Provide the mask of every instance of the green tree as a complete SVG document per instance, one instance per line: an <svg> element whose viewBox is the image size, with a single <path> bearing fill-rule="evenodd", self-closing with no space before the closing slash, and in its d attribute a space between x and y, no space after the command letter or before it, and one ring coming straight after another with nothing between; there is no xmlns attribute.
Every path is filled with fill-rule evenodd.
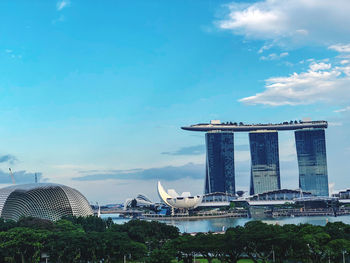
<svg viewBox="0 0 350 263"><path fill-rule="evenodd" d="M238 226L234 228L229 228L225 233L223 237L223 241L219 242L220 247L223 252L220 257L221 261L228 262L236 262L241 258L243 253L244 253L244 244L242 239L243 231L244 233L244 228L240 226Z"/></svg>
<svg viewBox="0 0 350 263"><path fill-rule="evenodd" d="M327 245L327 253L330 258L332 261L333 262L340 262L342 261L343 253L347 253L346 254L350 253L350 242L349 240L341 239L334 239L336 240L331 240Z"/></svg>
<svg viewBox="0 0 350 263"><path fill-rule="evenodd" d="M81 225L84 230L84 231L88 232L93 231L98 232L102 232L106 231L107 227L107 223L110 224L110 220L108 220L108 221L98 217L94 216L82 217L78 217L71 216L67 217L62 218L69 221L76 225Z"/></svg>
<svg viewBox="0 0 350 263"><path fill-rule="evenodd" d="M64 263L68 262L72 263L79 262L98 262L102 260L106 257L106 249L105 232L89 232L87 233L78 229L79 230L65 231L53 232L49 235L47 239L45 248L47 252L50 256L50 260L53 262Z"/></svg>
<svg viewBox="0 0 350 263"><path fill-rule="evenodd" d="M198 252L198 246L196 242L195 241L195 237L192 236L188 234L184 234L184 235L178 237L170 242L171 246L172 247L177 251L176 256L179 260L183 260L184 263L192 263L194 255Z"/></svg>
<svg viewBox="0 0 350 263"><path fill-rule="evenodd" d="M319 226L307 225L303 225L301 228L300 235L301 241L304 245L306 253L305 254L306 258L311 262L321 262L325 259L327 258L327 244L331 239L330 235L325 232L324 231L324 227Z"/></svg>
<svg viewBox="0 0 350 263"><path fill-rule="evenodd" d="M271 256L274 248L276 235L275 236L274 226L263 223L260 221L252 221L245 224L244 231L243 231L241 240L245 246L245 252L249 257L249 258L255 262L261 261L262 262L268 262L268 260Z"/></svg>
<svg viewBox="0 0 350 263"><path fill-rule="evenodd" d="M63 232L55 232L50 235L47 240L46 248L49 255L51 261L60 263L69 262L73 263L82 261L82 249L85 249L85 246L82 245L86 243L84 239L86 234L82 231L65 231Z"/></svg>
<svg viewBox="0 0 350 263"><path fill-rule="evenodd" d="M16 222L11 220L6 220L6 221L2 218L0 218L0 231L6 231L17 226Z"/></svg>
<svg viewBox="0 0 350 263"><path fill-rule="evenodd" d="M86 234L87 236L86 241L87 241L86 245L87 247L86 254L86 258L91 262L99 262L99 261L104 259L106 251L107 246L105 240L104 241L105 235L105 233L97 232L90 232Z"/></svg>
<svg viewBox="0 0 350 263"><path fill-rule="evenodd" d="M32 217L21 217L16 224L17 224L18 227L25 227L33 229L40 229L49 230L53 230L55 226L53 222L49 220Z"/></svg>
<svg viewBox="0 0 350 263"><path fill-rule="evenodd" d="M342 222L333 222L335 223L328 222L324 228L324 231L330 235L332 239L349 239L350 241L350 225L348 225Z"/></svg>
<svg viewBox="0 0 350 263"><path fill-rule="evenodd" d="M195 252L199 253L200 254L210 263L211 263L213 259L216 255L220 254L221 250L218 248L222 247L223 243L221 239L222 235L214 235L211 233L206 233L208 234L202 233L198 233L193 240L195 248Z"/></svg>
<svg viewBox="0 0 350 263"><path fill-rule="evenodd" d="M304 254L305 246L301 243L298 234L300 228L296 225L285 225L283 226L274 226L275 230L275 235L273 249L275 256L276 262L283 262L288 259L293 260L303 260L303 256L299 256Z"/></svg>
<svg viewBox="0 0 350 263"><path fill-rule="evenodd" d="M55 221L55 226L54 231L57 232L70 232L75 231L84 232L84 231L81 225L77 224L75 224L71 221L64 219L62 219L56 222Z"/></svg>
<svg viewBox="0 0 350 263"><path fill-rule="evenodd" d="M28 228L17 227L9 230L5 232L0 232L0 248L8 252L8 257L11 258L11 257L17 262L23 262L21 263L30 262L39 262L42 250L44 246L44 242L48 235L47 231L43 230L36 230Z"/></svg>
<svg viewBox="0 0 350 263"><path fill-rule="evenodd" d="M134 241L146 244L147 248L148 248L149 252L156 248L161 248L165 243L168 240L176 238L179 236L179 231L177 227L171 226L155 221L150 222L139 220L132 220L122 226L118 225L113 225L110 229L110 231L119 232L126 232L130 238Z"/></svg>
<svg viewBox="0 0 350 263"><path fill-rule="evenodd" d="M152 263L169 263L175 258L176 254L175 250L171 249L171 247L169 246L164 247L166 248L156 249L152 250L147 261L147 262Z"/></svg>
<svg viewBox="0 0 350 263"><path fill-rule="evenodd" d="M106 259L105 257L106 262L122 261L123 257L127 256L133 259L139 260L144 258L147 250L145 245L141 243L133 241L128 237L127 233L123 233L108 231L103 234L104 236L103 238L105 242L106 248L105 253Z"/></svg>

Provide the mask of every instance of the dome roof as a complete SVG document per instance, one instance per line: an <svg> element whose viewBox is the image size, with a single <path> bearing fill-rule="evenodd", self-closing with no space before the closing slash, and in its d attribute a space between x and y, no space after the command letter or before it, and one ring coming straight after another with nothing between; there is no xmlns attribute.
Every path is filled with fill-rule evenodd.
<svg viewBox="0 0 350 263"><path fill-rule="evenodd" d="M58 220L64 216L88 216L93 214L91 207L87 200L79 191L64 185L45 183L36 183L30 184L15 185L0 189L0 216L5 219L9 219L17 221L21 216L28 216L51 220Z"/></svg>

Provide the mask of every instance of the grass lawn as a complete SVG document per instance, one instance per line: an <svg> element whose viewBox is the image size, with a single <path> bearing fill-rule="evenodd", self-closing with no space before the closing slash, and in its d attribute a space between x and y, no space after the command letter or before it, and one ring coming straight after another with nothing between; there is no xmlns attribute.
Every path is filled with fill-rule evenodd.
<svg viewBox="0 0 350 263"><path fill-rule="evenodd" d="M201 258L196 258L195 263L206 263L209 262L205 259ZM253 261L249 259L242 259L237 262L238 263L253 263ZM220 261L216 259L215 259L211 262L214 263L220 263ZM177 261L171 261L175 263ZM181 260L180 262L182 262Z"/></svg>
<svg viewBox="0 0 350 263"><path fill-rule="evenodd" d="M237 262L238 263L253 263L253 261L249 259L242 259ZM209 262L205 259L196 259L196 263L198 262L199 263L205 263ZM216 263L220 263L220 261L216 259L215 259L211 262Z"/></svg>

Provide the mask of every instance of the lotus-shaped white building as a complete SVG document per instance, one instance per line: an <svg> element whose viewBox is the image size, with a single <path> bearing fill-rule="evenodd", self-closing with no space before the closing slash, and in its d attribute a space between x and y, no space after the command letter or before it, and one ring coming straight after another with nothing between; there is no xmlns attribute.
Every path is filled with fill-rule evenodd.
<svg viewBox="0 0 350 263"><path fill-rule="evenodd" d="M201 202L203 197L199 195L193 196L192 197L190 192L185 192L180 195L173 189L170 189L166 192L160 182L158 182L158 192L159 196L163 202L173 208L182 209L193 209L197 207Z"/></svg>

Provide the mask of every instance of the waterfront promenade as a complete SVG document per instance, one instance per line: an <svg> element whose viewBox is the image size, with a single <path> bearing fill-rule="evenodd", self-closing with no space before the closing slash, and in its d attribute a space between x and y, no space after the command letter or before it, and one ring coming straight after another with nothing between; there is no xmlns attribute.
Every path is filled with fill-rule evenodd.
<svg viewBox="0 0 350 263"><path fill-rule="evenodd" d="M247 218L248 216L247 211L243 211L238 213L236 212L218 212L220 211L213 213L199 213L195 215L177 214L173 216L162 216L155 214L144 214L143 213L142 218L148 220L161 220L159 221L166 220L200 220L204 219L221 218Z"/></svg>

